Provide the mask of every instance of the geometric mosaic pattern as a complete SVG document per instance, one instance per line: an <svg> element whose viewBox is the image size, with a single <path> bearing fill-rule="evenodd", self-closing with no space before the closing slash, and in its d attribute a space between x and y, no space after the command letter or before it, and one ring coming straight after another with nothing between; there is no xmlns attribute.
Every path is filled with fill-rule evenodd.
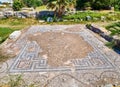
<svg viewBox="0 0 120 87"><path fill-rule="evenodd" d="M4 62L2 65L0 62L0 84L6 83L7 79L8 81L9 76L13 75L17 73L22 75L24 79L23 80L21 86L21 87L25 87L26 84L32 83L36 85L36 87L104 87L103 84L110 83L120 85L120 55L111 50L108 49L100 39L101 38L96 38L92 33L92 32L84 28L82 24L82 27L80 26L82 30L81 32L74 32L66 31L65 29L73 26L68 26L52 25L54 26L47 25L44 25L40 26L33 26L29 28L27 32L18 39L15 44L11 45L14 47L15 46L19 47L20 51L19 55L16 56L14 61L13 59L9 61L10 62ZM47 60L37 55L41 51L41 49L35 41L30 42L30 41L27 40L26 35L31 34L38 32L55 31L57 30L61 30L64 32L78 34L83 37L85 41L86 41L92 46L94 50L88 54L85 58L81 59L79 59L69 60L75 65L74 69L76 70L73 70L69 67L60 67L54 68L56 67L51 67L47 64ZM43 74L41 74L41 72L46 72Z"/></svg>
<svg viewBox="0 0 120 87"><path fill-rule="evenodd" d="M64 28L57 29L59 28L54 27L54 28L50 26L44 29L42 28L45 26L39 27L41 26L34 27L36 26L32 26L27 32L20 40L21 41L16 42L20 44L21 50L20 54L14 59L16 59L13 64L10 68L10 72L34 72L38 71L39 72L43 72L66 71L71 71L71 68L67 66L68 67L64 66L55 68L50 66L47 64L47 60L39 56L38 55L41 49L37 43L38 42L33 41L31 42L26 39L28 38L25 38L25 35L29 34L33 34L37 32L44 32L52 30L54 31L56 30L60 30ZM75 71L84 70L100 70L100 69L104 70L115 69L116 66L113 63L110 59L111 59L111 56L106 55L104 49L106 49L106 48L102 42L100 41L89 32L86 30L85 30L76 33L83 37L85 41L86 41L94 48L93 52L89 53L86 57L82 59L79 59L69 60L74 64L75 68L74 66ZM71 33L75 33L77 32L72 32L64 30L64 32ZM21 43L18 42L23 42ZM23 38L25 39L22 39Z"/></svg>

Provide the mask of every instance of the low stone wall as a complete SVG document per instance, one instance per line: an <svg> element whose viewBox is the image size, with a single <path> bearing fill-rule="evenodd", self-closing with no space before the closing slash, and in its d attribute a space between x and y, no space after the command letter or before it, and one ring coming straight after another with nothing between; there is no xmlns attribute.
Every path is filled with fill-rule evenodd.
<svg viewBox="0 0 120 87"><path fill-rule="evenodd" d="M99 34L99 35L109 42L112 42L114 40L113 37L110 36L105 34L105 33L98 28L94 27L95 26L89 25L87 24L86 26L87 28L95 33Z"/></svg>
<svg viewBox="0 0 120 87"><path fill-rule="evenodd" d="M108 35L107 35L102 31L101 30L101 29L95 27L89 24L86 25L87 28L95 33L99 34L99 35L109 42L114 42L115 43L115 47L116 45L120 50L120 40L118 39L116 39Z"/></svg>

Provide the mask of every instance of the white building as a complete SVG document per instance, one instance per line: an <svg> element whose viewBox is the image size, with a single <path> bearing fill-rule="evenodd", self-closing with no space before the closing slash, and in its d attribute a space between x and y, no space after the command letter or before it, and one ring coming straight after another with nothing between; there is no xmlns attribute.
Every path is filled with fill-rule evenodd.
<svg viewBox="0 0 120 87"><path fill-rule="evenodd" d="M9 3L11 7L13 4L13 0L0 0L0 2L5 3Z"/></svg>

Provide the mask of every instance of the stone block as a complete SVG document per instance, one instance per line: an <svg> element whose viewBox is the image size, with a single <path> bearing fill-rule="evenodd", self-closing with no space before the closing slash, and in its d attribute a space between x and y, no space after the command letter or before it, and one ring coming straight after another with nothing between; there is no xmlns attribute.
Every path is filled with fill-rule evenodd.
<svg viewBox="0 0 120 87"><path fill-rule="evenodd" d="M9 38L13 40L15 40L21 35L21 31L14 31L13 33L9 35Z"/></svg>

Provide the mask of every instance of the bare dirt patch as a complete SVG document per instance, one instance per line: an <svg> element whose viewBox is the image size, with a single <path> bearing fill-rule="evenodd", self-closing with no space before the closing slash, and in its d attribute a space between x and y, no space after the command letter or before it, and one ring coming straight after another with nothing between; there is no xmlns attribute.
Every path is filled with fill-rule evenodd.
<svg viewBox="0 0 120 87"><path fill-rule="evenodd" d="M48 59L48 64L51 66L57 67L58 66L63 66L65 62L69 61L70 59L83 58L90 52L94 49L86 42L84 40L80 35L76 34L67 33L61 32L45 32L43 33L37 33L33 35L31 35L27 38L31 41L35 41L39 44L42 49L42 52L40 52L40 56L42 56Z"/></svg>
<svg viewBox="0 0 120 87"><path fill-rule="evenodd" d="M78 25L77 25L72 28L71 28L64 29L70 32L80 32L81 31L81 27Z"/></svg>

